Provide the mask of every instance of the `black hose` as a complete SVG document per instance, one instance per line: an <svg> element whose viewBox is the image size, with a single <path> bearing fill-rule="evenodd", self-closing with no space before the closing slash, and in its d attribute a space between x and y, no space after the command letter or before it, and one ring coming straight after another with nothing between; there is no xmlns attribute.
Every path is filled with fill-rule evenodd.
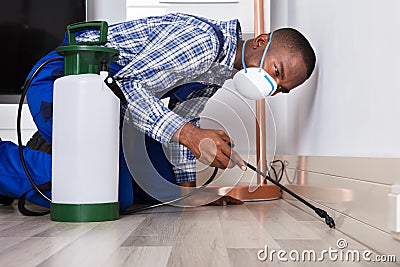
<svg viewBox="0 0 400 267"><path fill-rule="evenodd" d="M52 58L43 62L25 82L23 86L22 87L22 91L20 100L18 108L17 121L17 134L20 160L23 167L25 173L28 179L37 193L38 193L45 199L51 203L51 199L44 194L38 187L34 181L26 165L26 164L23 153L23 149L21 133L21 121L22 109L25 99L25 97L29 87L36 76L41 69L47 64L51 62L63 60L63 58Z"/></svg>
<svg viewBox="0 0 400 267"><path fill-rule="evenodd" d="M274 160L273 162L272 160L270 167L272 170L274 174L275 178L276 181L279 182L282 180L285 169L285 166L283 161L279 160ZM274 164L275 163L279 163L281 164L281 168L279 172L279 176L272 164ZM268 175L271 176L270 171L268 171Z"/></svg>
<svg viewBox="0 0 400 267"><path fill-rule="evenodd" d="M124 215L133 214L142 211L162 206L171 204L180 201L196 194L204 190L214 179L218 171L218 167L215 167L213 172L209 179L201 186L197 188L193 191L178 198L170 201L160 203L148 206L120 212L120 215Z"/></svg>

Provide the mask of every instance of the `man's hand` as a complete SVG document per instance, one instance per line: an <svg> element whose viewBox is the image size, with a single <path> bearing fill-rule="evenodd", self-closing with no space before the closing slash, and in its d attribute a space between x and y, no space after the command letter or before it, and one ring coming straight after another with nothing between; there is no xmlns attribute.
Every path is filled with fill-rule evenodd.
<svg viewBox="0 0 400 267"><path fill-rule="evenodd" d="M202 163L222 169L228 168L232 168L237 164L244 172L247 168L244 162L241 158L231 147L232 141L228 135L224 131L207 129L201 129L189 123L187 123L174 135L173 140L185 145Z"/></svg>
<svg viewBox="0 0 400 267"><path fill-rule="evenodd" d="M240 205L244 203L243 201L239 200L229 196L222 196L222 197L208 204L209 205L223 206L230 205Z"/></svg>

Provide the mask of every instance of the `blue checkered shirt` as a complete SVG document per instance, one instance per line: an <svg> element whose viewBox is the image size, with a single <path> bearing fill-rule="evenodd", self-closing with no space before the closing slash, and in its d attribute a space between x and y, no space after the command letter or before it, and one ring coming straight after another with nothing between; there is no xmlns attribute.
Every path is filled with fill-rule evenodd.
<svg viewBox="0 0 400 267"><path fill-rule="evenodd" d="M196 105L183 105L183 103L170 103L169 108L165 106L160 99L165 93L174 88L178 84L189 83L209 70L214 61L232 70L235 57L237 40L242 38L238 20L219 21L204 19L216 25L221 29L224 39L224 44L222 52L218 59L219 42L214 29L208 24L193 16L179 13L151 17L120 23L109 27L107 47L117 48L120 52L120 56L117 62L122 68L114 77L122 89L128 102L128 107L136 127L147 135L169 147L169 158L172 162L177 183L196 181L196 160L193 154L184 146L170 141L175 132L187 122L199 126L199 115L208 99L216 92L216 86L210 86L199 92L194 92L188 96L184 102L196 100ZM77 41L93 41L98 39L98 32L92 31L86 31L77 36Z"/></svg>

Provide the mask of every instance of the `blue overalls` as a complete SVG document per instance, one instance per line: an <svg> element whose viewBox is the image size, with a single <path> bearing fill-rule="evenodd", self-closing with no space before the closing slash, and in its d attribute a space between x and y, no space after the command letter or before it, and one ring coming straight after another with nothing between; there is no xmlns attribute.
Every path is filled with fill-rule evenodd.
<svg viewBox="0 0 400 267"><path fill-rule="evenodd" d="M33 80L26 96L28 105L32 116L37 128L41 135L50 145L52 141L53 103L53 85L55 80L64 75L64 61L56 61L47 64L37 75ZM49 207L49 203L33 190L32 186L26 176L21 164L17 146L10 142L0 141L0 195L18 198L24 193L30 190L26 197L29 201L42 206ZM132 183L132 178L126 163L121 149L120 159L119 188L119 195L120 209L125 210L133 204L134 200L137 202L145 202L154 201L154 199L146 194L140 187ZM51 181L51 155L44 152L36 151L25 146L24 151L25 162L37 185L44 184ZM160 175L172 183L176 183L175 176L170 162L165 156L161 144L153 139L146 136L145 139L146 148L151 161ZM165 95L162 97L170 97L175 100L179 99L184 101L193 91L205 86L199 83L191 83L174 88L173 92ZM215 25L200 18L199 19L213 27L219 41L219 47L218 58L222 51L224 39L221 30ZM53 51L38 61L27 77L30 77L40 64L50 58L63 58L54 51ZM112 62L110 72L111 76L115 75L122 67ZM47 192L49 197L51 198L51 192ZM66 39L63 44L66 45Z"/></svg>

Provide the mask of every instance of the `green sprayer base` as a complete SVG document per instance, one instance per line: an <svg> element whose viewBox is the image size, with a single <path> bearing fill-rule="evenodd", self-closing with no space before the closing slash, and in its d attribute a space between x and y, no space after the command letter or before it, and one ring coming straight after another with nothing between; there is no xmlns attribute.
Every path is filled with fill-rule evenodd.
<svg viewBox="0 0 400 267"><path fill-rule="evenodd" d="M115 220L119 219L119 202L114 202L112 203L107 203L85 204L67 204L51 203L50 210L50 216L51 220L61 222L95 222Z"/></svg>

